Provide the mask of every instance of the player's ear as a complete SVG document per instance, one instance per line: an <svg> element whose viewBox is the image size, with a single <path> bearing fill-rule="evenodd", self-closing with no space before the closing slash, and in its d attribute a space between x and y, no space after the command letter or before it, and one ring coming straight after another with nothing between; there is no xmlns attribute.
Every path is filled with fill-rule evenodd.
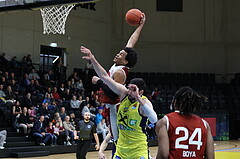
<svg viewBox="0 0 240 159"><path fill-rule="evenodd" d="M138 92L140 93L138 94L142 95L144 92L144 90L142 90Z"/></svg>

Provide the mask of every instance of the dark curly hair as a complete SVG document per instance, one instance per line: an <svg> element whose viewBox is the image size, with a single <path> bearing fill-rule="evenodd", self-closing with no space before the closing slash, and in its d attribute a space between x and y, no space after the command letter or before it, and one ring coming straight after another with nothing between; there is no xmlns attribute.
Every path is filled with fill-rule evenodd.
<svg viewBox="0 0 240 159"><path fill-rule="evenodd" d="M133 48L126 47L125 49L124 47L124 51L127 52L126 58L125 58L128 62L126 65L126 66L132 68L130 67L134 67L137 62L137 53L135 49Z"/></svg>
<svg viewBox="0 0 240 159"><path fill-rule="evenodd" d="M145 81L141 78L133 78L132 80L131 78L130 84L135 84L139 89L139 91L144 90L145 90L146 86L146 85Z"/></svg>
<svg viewBox="0 0 240 159"><path fill-rule="evenodd" d="M173 101L176 100L176 104L175 107L181 112L179 113L186 114L191 114L196 112L196 110L201 109L205 101L206 102L208 100L207 97L203 96L202 94L198 93L190 87L186 86L179 89L175 94L173 98Z"/></svg>

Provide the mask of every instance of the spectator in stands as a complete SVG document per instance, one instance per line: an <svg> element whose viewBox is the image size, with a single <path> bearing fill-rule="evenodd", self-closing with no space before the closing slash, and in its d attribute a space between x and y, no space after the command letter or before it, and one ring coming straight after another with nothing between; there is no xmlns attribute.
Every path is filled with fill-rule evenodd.
<svg viewBox="0 0 240 159"><path fill-rule="evenodd" d="M4 85L0 84L0 98L3 104L4 103L6 102L5 99L6 95L3 90L3 86Z"/></svg>
<svg viewBox="0 0 240 159"><path fill-rule="evenodd" d="M26 135L27 138L29 134L30 134L32 126L33 128L33 124L30 120L30 117L27 110L27 107L25 107L24 106L23 111L20 115L18 122L19 124L19 128L21 128L22 126L25 135Z"/></svg>
<svg viewBox="0 0 240 159"><path fill-rule="evenodd" d="M89 103L83 107L82 111L82 115L83 117L86 112L90 113L91 120L92 119L94 119L96 115L91 113L90 110L90 104Z"/></svg>
<svg viewBox="0 0 240 159"><path fill-rule="evenodd" d="M12 89L12 91L15 93L13 94L19 95L20 87L16 82L14 79L12 79L10 85Z"/></svg>
<svg viewBox="0 0 240 159"><path fill-rule="evenodd" d="M75 82L75 87L80 95L84 90L82 79L79 79L79 81Z"/></svg>
<svg viewBox="0 0 240 159"><path fill-rule="evenodd" d="M32 100L31 97L31 93L27 93L25 97L24 98L24 102L23 100L24 106L26 106L27 108L31 108L29 107L33 106Z"/></svg>
<svg viewBox="0 0 240 159"><path fill-rule="evenodd" d="M63 99L63 100L67 100L67 101L71 100L72 96L71 91L70 93L70 89L65 89L65 93Z"/></svg>
<svg viewBox="0 0 240 159"><path fill-rule="evenodd" d="M13 119L13 126L17 131L18 133L19 131L19 129L17 129L18 127L17 123L21 113L22 113L22 110L20 106L20 102L17 100L14 105L12 109Z"/></svg>
<svg viewBox="0 0 240 159"><path fill-rule="evenodd" d="M103 117L102 112L103 114L103 107L99 107L98 110L98 112L96 116L95 121L96 125L97 125L102 121Z"/></svg>
<svg viewBox="0 0 240 159"><path fill-rule="evenodd" d="M72 125L76 128L77 125L75 124L77 124L79 120L76 118L75 119L75 115L76 114L72 113L70 115L70 120L69 120Z"/></svg>
<svg viewBox="0 0 240 159"><path fill-rule="evenodd" d="M65 121L63 121L63 126L65 130L66 134L68 134L67 139L68 142L69 140L71 144L73 144L73 140L77 137L77 133L74 126L72 125L70 121L70 117L68 116L66 116L65 119Z"/></svg>
<svg viewBox="0 0 240 159"><path fill-rule="evenodd" d="M57 111L55 114L54 112L54 117L52 121L54 124L56 123L59 117L61 118L59 113Z"/></svg>
<svg viewBox="0 0 240 159"><path fill-rule="evenodd" d="M9 72L7 71L5 71L4 74L5 80L7 85L8 83L9 85L10 79Z"/></svg>
<svg viewBox="0 0 240 159"><path fill-rule="evenodd" d="M40 105L39 112L40 115L45 117L46 120L47 118L47 120L51 118L51 114L48 108L48 103L44 103L44 105L43 103L41 107Z"/></svg>
<svg viewBox="0 0 240 159"><path fill-rule="evenodd" d="M61 75L61 67L63 66L63 62L62 59L63 61L62 57L59 57L55 62L54 64L53 62L53 68L55 79L59 80Z"/></svg>
<svg viewBox="0 0 240 159"><path fill-rule="evenodd" d="M22 83L22 84L25 88L29 87L27 86L30 85L30 81L28 77L28 74L26 73L25 72L24 77Z"/></svg>
<svg viewBox="0 0 240 159"><path fill-rule="evenodd" d="M72 91L73 93L74 89L72 86L72 82L71 81L67 81L66 85L66 89L69 89L71 93Z"/></svg>
<svg viewBox="0 0 240 159"><path fill-rule="evenodd" d="M7 131L6 130L2 130L1 132L0 130L0 149L4 149L4 145L6 142L7 135Z"/></svg>
<svg viewBox="0 0 240 159"><path fill-rule="evenodd" d="M52 90L51 87L48 87L46 92L45 95L45 99L48 95L49 93L52 99L53 98L52 94Z"/></svg>
<svg viewBox="0 0 240 159"><path fill-rule="evenodd" d="M36 111L34 107L35 106L31 106L29 110L28 108L28 112L30 119L30 121L34 121L34 118L35 120L37 113L36 115Z"/></svg>
<svg viewBox="0 0 240 159"><path fill-rule="evenodd" d="M6 88L8 83L7 82L5 77L4 76L2 77L1 78L0 84L4 86L4 88Z"/></svg>
<svg viewBox="0 0 240 159"><path fill-rule="evenodd" d="M77 142L77 149L76 158L79 159L86 159L86 155L91 145L93 136L94 136L96 143L95 147L97 151L99 148L99 141L98 136L96 131L96 127L94 123L91 121L90 120L90 113L86 112L85 112L84 116L84 120L79 121L77 125L77 130L79 133L79 140Z"/></svg>
<svg viewBox="0 0 240 159"><path fill-rule="evenodd" d="M63 122L64 120L65 122L65 118L67 115L65 111L65 107L61 107L60 110L59 114Z"/></svg>
<svg viewBox="0 0 240 159"><path fill-rule="evenodd" d="M51 135L48 133L46 133L44 125L44 116L40 116L39 120L36 120L36 121L33 126L33 137L36 137L38 139L37 143L42 146L45 146L46 144L50 139L51 142Z"/></svg>
<svg viewBox="0 0 240 159"><path fill-rule="evenodd" d="M7 86L7 90L5 92L6 97L5 98L6 100L13 103L14 101L15 103L16 96L12 90L11 86L9 86L11 85Z"/></svg>
<svg viewBox="0 0 240 159"><path fill-rule="evenodd" d="M60 126L60 123L61 122L56 122L55 126L54 127L54 133L57 138L59 144L63 145L63 142L60 142L59 140L61 136L65 136L66 135L65 130L62 125L61 127L62 124L63 126L62 122ZM60 118L59 118L60 120L62 119Z"/></svg>
<svg viewBox="0 0 240 159"><path fill-rule="evenodd" d="M27 87L27 92L31 93L32 95L36 95L35 81L34 80L30 80L30 83Z"/></svg>
<svg viewBox="0 0 240 159"><path fill-rule="evenodd" d="M51 81L49 80L47 75L45 73L42 80L42 86L46 87L45 88L45 89L51 86Z"/></svg>
<svg viewBox="0 0 240 159"><path fill-rule="evenodd" d="M63 97L64 98L65 91L65 87L64 83L61 83L59 89L58 87L58 92L62 100L63 99L64 101Z"/></svg>
<svg viewBox="0 0 240 159"><path fill-rule="evenodd" d="M10 66L14 69L16 69L20 68L20 65L18 61L17 62L17 57L15 56L13 57L12 58L10 62Z"/></svg>
<svg viewBox="0 0 240 159"><path fill-rule="evenodd" d="M73 112L79 111L80 105L81 104L79 100L78 101L76 95L73 95L71 100L70 101L70 110L75 111Z"/></svg>
<svg viewBox="0 0 240 159"><path fill-rule="evenodd" d="M78 72L73 72L68 78L68 79L66 80L71 81L73 78L75 83L76 82L79 81L79 77L77 73Z"/></svg>
<svg viewBox="0 0 240 159"><path fill-rule="evenodd" d="M9 62L5 57L5 55L7 54L3 53L2 54L0 57L0 61L3 68L7 68L9 64Z"/></svg>
<svg viewBox="0 0 240 159"><path fill-rule="evenodd" d="M55 101L59 102L57 103L62 103L62 100L58 92L57 87L53 87L53 92L52 93L53 99L55 99Z"/></svg>
<svg viewBox="0 0 240 159"><path fill-rule="evenodd" d="M30 72L30 70L34 68L32 61L31 55L29 54L28 54L26 59L27 63L27 71Z"/></svg>
<svg viewBox="0 0 240 159"><path fill-rule="evenodd" d="M157 87L155 87L151 95L152 99L152 100L156 100L157 97L160 93Z"/></svg>
<svg viewBox="0 0 240 159"><path fill-rule="evenodd" d="M50 105L52 103L53 99L50 93L47 93L42 103L43 104L48 103Z"/></svg>
<svg viewBox="0 0 240 159"><path fill-rule="evenodd" d="M10 74L10 82L12 80L16 80L14 81L19 80L15 77L15 73L13 72L12 72Z"/></svg>
<svg viewBox="0 0 240 159"><path fill-rule="evenodd" d="M40 79L40 75L39 77L38 72L37 74L34 68L32 68L30 73L29 74L29 78L30 80L35 79L39 80Z"/></svg>
<svg viewBox="0 0 240 159"><path fill-rule="evenodd" d="M46 132L50 134L51 136L52 141L53 145L54 145L58 144L56 143L57 141L57 137L54 133L55 131L55 127L54 127L52 122L49 122L48 128L47 126L46 128Z"/></svg>
<svg viewBox="0 0 240 159"><path fill-rule="evenodd" d="M102 118L101 123L100 121L97 125L97 134L102 134L103 140L105 139L108 132L108 127L107 127L105 122L105 118Z"/></svg>

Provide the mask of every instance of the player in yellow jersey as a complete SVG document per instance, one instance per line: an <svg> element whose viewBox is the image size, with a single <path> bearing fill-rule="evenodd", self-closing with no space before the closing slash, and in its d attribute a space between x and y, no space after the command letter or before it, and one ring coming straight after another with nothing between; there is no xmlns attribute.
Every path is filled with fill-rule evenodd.
<svg viewBox="0 0 240 159"><path fill-rule="evenodd" d="M91 61L96 72L102 81L107 84L111 90L115 92L120 98L121 103L120 104L117 115L117 121L119 133L119 137L118 142L116 148L116 152L113 159L148 159L148 151L146 131L146 125L148 120L152 123L157 123L157 116L153 109L151 102L147 98L143 96L144 89L146 85L143 79L139 78L132 79L128 85L128 89L124 86L116 82L110 77L108 75L104 68L100 65L92 54L90 50L82 46L81 47L81 52L85 54L83 58Z"/></svg>

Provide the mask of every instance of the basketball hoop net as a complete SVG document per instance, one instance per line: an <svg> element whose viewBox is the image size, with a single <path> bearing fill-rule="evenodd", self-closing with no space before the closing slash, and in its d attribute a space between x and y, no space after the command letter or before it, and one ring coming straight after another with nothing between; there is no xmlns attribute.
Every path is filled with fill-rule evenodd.
<svg viewBox="0 0 240 159"><path fill-rule="evenodd" d="M49 33L58 34L65 34L65 24L68 16L71 10L75 5L76 4L72 4L70 5L63 5L59 6L47 7L41 9L40 8L43 21L43 34L51 34Z"/></svg>

